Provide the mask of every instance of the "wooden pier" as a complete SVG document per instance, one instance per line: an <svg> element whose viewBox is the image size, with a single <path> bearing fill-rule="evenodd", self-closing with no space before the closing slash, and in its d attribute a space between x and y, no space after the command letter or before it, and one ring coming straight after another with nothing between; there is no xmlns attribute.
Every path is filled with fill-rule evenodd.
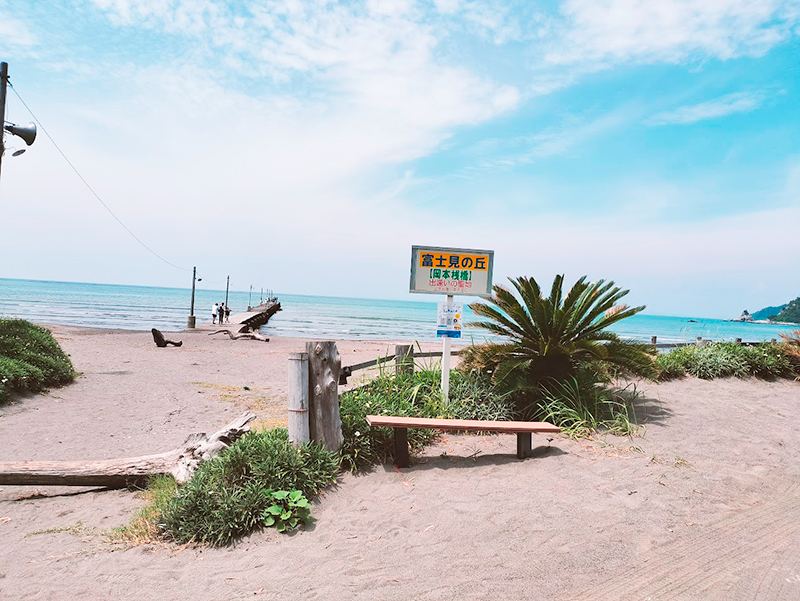
<svg viewBox="0 0 800 601"><path fill-rule="evenodd" d="M229 322L220 325L220 329L235 329L238 333L242 333L252 331L257 331L259 327L265 325L274 314L281 310L281 303L275 298L254 307L248 307L248 311L230 316Z"/></svg>

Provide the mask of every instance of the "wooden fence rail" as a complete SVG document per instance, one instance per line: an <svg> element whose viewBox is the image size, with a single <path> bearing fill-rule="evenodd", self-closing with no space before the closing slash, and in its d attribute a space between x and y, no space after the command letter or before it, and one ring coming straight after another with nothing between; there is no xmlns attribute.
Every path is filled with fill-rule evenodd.
<svg viewBox="0 0 800 601"><path fill-rule="evenodd" d="M355 364L348 366L343 366L341 369L339 384L343 385L347 384L347 380L354 372L375 366L393 362L398 355L398 350L404 346L398 345L394 354ZM689 346L703 346L713 341L699 337L693 342L657 343L657 336L652 336L650 344L657 349L671 349ZM403 355L413 360L417 358L441 357L442 352L431 352L415 353L412 346L410 354ZM756 346L763 343L759 342L743 342L741 338L736 338L735 343L745 346ZM460 355L464 349L452 350L451 355ZM772 339L771 342L776 342L776 339Z"/></svg>

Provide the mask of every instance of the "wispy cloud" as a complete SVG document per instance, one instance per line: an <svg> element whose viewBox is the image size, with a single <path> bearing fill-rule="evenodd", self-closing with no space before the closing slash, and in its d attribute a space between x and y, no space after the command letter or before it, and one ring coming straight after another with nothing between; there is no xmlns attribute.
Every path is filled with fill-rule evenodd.
<svg viewBox="0 0 800 601"><path fill-rule="evenodd" d="M14 18L0 9L0 51L4 46L13 47L28 47L36 44L37 40L34 35L23 22Z"/></svg>
<svg viewBox="0 0 800 601"><path fill-rule="evenodd" d="M685 125L705 120L719 118L734 114L750 112L758 108L764 100L764 94L760 92L740 92L730 94L716 99L692 105L683 106L673 110L658 113L647 120L647 124L657 126L675 124Z"/></svg>
<svg viewBox="0 0 800 601"><path fill-rule="evenodd" d="M711 57L724 60L740 56L759 56L790 36L800 17L795 0L719 0L704 2L688 0L568 0L561 5L560 15L554 26L559 33L547 50L547 60L552 63L601 67L625 62L648 63L674 63Z"/></svg>
<svg viewBox="0 0 800 601"><path fill-rule="evenodd" d="M461 175L469 177L476 173L497 170L506 170L532 164L548 158L580 151L581 147L593 140L621 127L635 118L638 110L630 106L625 106L594 117L579 116L566 119L560 125L549 127L536 133L507 139L493 139L483 140L465 151L480 158L476 163L462 170Z"/></svg>

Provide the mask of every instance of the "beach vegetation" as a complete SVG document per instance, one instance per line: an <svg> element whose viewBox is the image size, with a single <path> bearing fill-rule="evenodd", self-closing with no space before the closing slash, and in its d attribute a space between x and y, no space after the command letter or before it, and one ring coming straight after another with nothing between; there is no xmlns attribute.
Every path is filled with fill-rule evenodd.
<svg viewBox="0 0 800 601"><path fill-rule="evenodd" d="M634 383L620 389L599 385L593 378L583 378L579 376L563 380L555 380L545 387L542 397L538 405L538 417L560 427L563 433L574 438L586 438L601 430L620 436L628 436L636 434L640 428L636 422L633 406L639 396Z"/></svg>
<svg viewBox="0 0 800 601"><path fill-rule="evenodd" d="M340 411L344 441L340 454L342 470L355 472L390 459L393 455L393 428L371 427L366 422L366 415L386 415L412 417L495 420L509 420L514 418L513 402L508 394L499 392L488 377L478 373L451 371L449 403L444 403L440 392L441 370L433 368L399 375L382 374L365 385L340 395ZM436 431L415 428L408 431L408 440L413 452L421 449L435 438Z"/></svg>
<svg viewBox="0 0 800 601"><path fill-rule="evenodd" d="M76 375L74 368L68 356L53 337L49 330L22 319L4 319L0 320L0 403L8 401L12 393L39 392L48 388L63 385L73 381Z"/></svg>
<svg viewBox="0 0 800 601"><path fill-rule="evenodd" d="M783 352L784 352L790 364L796 380L800 380L800 329L799 329L789 333L780 334L783 340L781 344Z"/></svg>
<svg viewBox="0 0 800 601"><path fill-rule="evenodd" d="M170 501L177 493L178 485L174 478L170 475L157 475L149 478L145 489L140 492L140 496L148 503L137 512L129 524L115 528L105 533L110 542L127 546L135 546L155 542L162 536L159 526L162 514Z"/></svg>
<svg viewBox="0 0 800 601"><path fill-rule="evenodd" d="M629 293L609 281L588 282L583 276L564 294L563 290L564 278L560 274L554 280L547 296L532 277L510 278L514 290L498 285L493 286L494 293L488 302L475 302L469 306L483 320L469 325L489 331L500 339L468 347L462 355L460 370L485 374L497 388L513 397L516 416L521 419L551 419L568 432L585 434L598 428L610 428L617 432L629 432L635 428L627 405L606 389L606 385L619 378L632 376L654 379L658 376L652 345L621 339L607 328L643 310L645 306L631 307L619 301Z"/></svg>
<svg viewBox="0 0 800 601"><path fill-rule="evenodd" d="M656 362L662 380L669 380L689 375L704 379L711 379L725 377L736 377L740 378L753 377L772 379L783 377L789 377L795 372L788 343L764 343L756 345L743 345L733 342L712 342L702 346L690 345L674 349L657 357Z"/></svg>
<svg viewBox="0 0 800 601"><path fill-rule="evenodd" d="M190 480L169 497L153 520L165 538L180 543L199 543L217 546L229 544L237 538L262 528L272 526L285 531L310 521L310 503L324 488L336 482L339 465L339 457L313 442L296 448L289 440L286 429L279 428L262 432L246 434L212 460L202 464Z"/></svg>

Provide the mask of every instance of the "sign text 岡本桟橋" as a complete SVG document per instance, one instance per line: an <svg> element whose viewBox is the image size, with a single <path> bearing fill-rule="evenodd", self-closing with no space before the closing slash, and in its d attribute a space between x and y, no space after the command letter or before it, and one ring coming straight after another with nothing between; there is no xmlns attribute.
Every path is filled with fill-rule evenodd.
<svg viewBox="0 0 800 601"><path fill-rule="evenodd" d="M494 251L434 247L412 246L412 254L410 288L411 292L454 295L491 296Z"/></svg>

